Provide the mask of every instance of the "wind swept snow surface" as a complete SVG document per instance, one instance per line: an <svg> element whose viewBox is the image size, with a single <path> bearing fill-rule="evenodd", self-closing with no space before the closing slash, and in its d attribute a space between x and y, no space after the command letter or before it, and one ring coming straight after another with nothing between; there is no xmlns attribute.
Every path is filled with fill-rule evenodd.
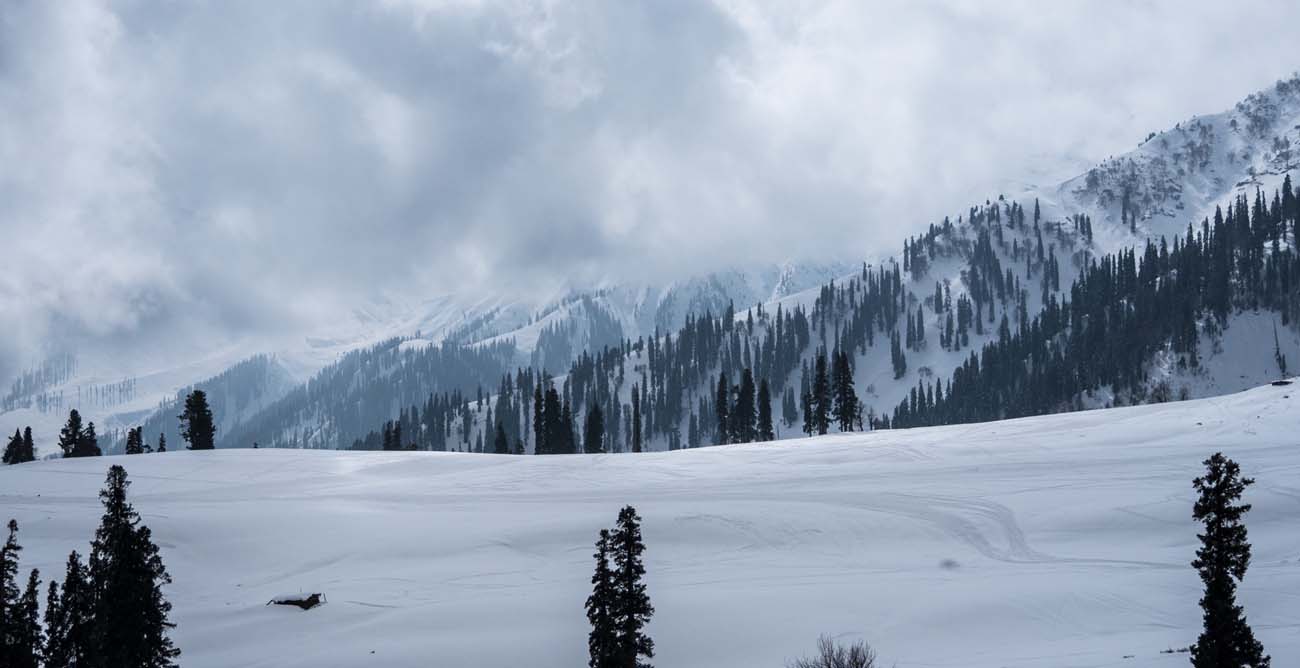
<svg viewBox="0 0 1300 668"><path fill-rule="evenodd" d="M101 512L96 497L109 463L125 464L132 481L131 498L152 530L175 581L168 589L183 664L192 668L246 666L582 666L587 662L585 612L596 532L613 524L619 507L633 503L643 517L649 592L657 611L649 628L659 653L654 664L665 668L777 666L812 649L818 633L865 638L898 667L1022 667L1185 666L1188 656L1160 651L1191 645L1200 629L1200 582L1190 565L1197 542L1191 481L1206 456L1221 449L1259 482L1246 492L1254 559L1240 594L1250 621L1277 666L1300 666L1300 383L1204 400L989 423L639 455L531 457L413 453L235 450L37 462L0 469L0 520L15 516L21 525L22 567L58 577L70 549L85 550ZM324 593L331 603L313 610L265 605L272 597L293 591Z"/></svg>

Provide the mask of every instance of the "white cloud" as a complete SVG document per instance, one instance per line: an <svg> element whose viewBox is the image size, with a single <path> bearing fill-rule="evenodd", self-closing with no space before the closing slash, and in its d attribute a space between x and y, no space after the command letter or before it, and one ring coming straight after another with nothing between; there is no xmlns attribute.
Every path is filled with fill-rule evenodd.
<svg viewBox="0 0 1300 668"><path fill-rule="evenodd" d="M565 279L704 270L719 263L833 253L864 254L894 249L901 235L990 195L1009 180L1061 178L1190 115L1219 110L1296 68L1292 33L1271 26L1300 25L1300 7L1288 2L1242 9L1215 2L1092 3L719 0L709 3L500 2L395 0L364 6L341 2L19 2L0 5L0 224L11 270L0 273L0 311L18 324L0 338L0 378L39 344L139 340L159 331L203 340L298 331L372 296L464 284L511 287Z"/></svg>

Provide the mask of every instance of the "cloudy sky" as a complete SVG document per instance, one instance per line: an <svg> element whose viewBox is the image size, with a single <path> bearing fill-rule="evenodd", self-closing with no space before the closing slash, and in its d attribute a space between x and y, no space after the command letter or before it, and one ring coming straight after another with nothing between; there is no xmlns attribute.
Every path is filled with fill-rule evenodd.
<svg viewBox="0 0 1300 668"><path fill-rule="evenodd" d="M558 282L662 276L749 261L866 253L898 246L901 235L1017 181L1056 181L1193 114L1218 111L1300 67L1298 3L1146 2L691 1L481 2L476 0L107 2L0 0L0 224L7 268L0 272L0 379L45 344L141 341L161 335L187 341L310 330L353 304L454 290L519 289Z"/></svg>

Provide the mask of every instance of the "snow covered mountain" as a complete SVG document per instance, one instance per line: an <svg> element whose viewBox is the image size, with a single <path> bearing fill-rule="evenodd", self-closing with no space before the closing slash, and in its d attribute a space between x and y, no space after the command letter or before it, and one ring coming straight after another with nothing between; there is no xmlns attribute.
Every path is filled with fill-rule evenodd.
<svg viewBox="0 0 1300 668"><path fill-rule="evenodd" d="M865 349L854 361L857 389L875 414L887 413L919 383L948 378L970 353L994 338L994 326L976 327L960 349L935 344L946 323L932 302L937 285L956 300L971 294L971 261L981 233L973 221L997 223L1000 243L991 249L1001 267L1013 270L1027 286L1026 312L1036 314L1050 295L1063 298L1071 282L1093 259L1160 238L1170 239L1243 194L1253 197L1257 187L1269 197L1300 158L1300 78L1292 78L1248 97L1229 111L1195 118L1149 136L1133 152L1111 158L1065 182L993 198L931 227L924 263L906 266L904 297L910 313L923 305L925 339L907 352L908 371L898 379L886 348ZM861 274L862 265L841 260L731 269L662 284L609 282L589 287L569 286L549 296L442 294L415 303L381 302L358 308L328 330L274 350L266 387L240 389L240 396L258 396L263 409L299 384L348 353L400 338L403 351L434 345L505 345L514 348L504 367L529 366L562 375L577 355L628 339L677 331L690 315L719 314L732 302L741 318L752 305L812 308L830 280L843 282ZM96 371L65 377L39 391L63 397L58 411L36 411L38 393L17 393L0 419L0 432L32 423L40 441L51 442L63 412L76 404L107 431L136 423L180 390L234 365L257 350L233 344L194 363L142 372L95 361ZM1221 335L1203 342L1203 367L1190 374L1165 359L1151 359L1152 384L1163 382L1192 397L1240 390L1276 375L1275 353L1300 360L1300 334L1269 313L1238 313ZM77 393L93 386L129 382L130 400L102 406ZM1003 224L1016 208L1022 217L1038 207L1043 233ZM1052 257L1056 280L1043 287L1043 260L1028 249L1041 242ZM463 438L468 444L483 431L476 423ZM1116 396L1091 397L1091 405L1109 405ZM1077 226L1081 216L1091 221L1086 239ZM239 420L253 417L257 411L238 408ZM871 271L903 261L872 262ZM630 387L623 386L622 399L630 400ZM404 404L394 404L392 418Z"/></svg>
<svg viewBox="0 0 1300 668"><path fill-rule="evenodd" d="M231 403L223 420L223 433L279 399L346 354L400 337L404 349L447 343L466 345L509 343L516 349L510 365L537 365L561 373L581 351L680 327L689 313L720 312L730 303L751 304L786 297L852 271L853 263L837 261L789 262L782 264L724 270L667 282L610 283L594 287L567 287L552 295L526 299L504 293L488 295L449 293L414 302L378 301L352 310L327 329L266 351L253 342L239 341L179 362L167 360L128 360L64 353L52 356L23 377L13 379L0 410L0 433L32 425L42 454L50 454L59 428L71 408L77 408L111 442L122 440L125 428L138 425L152 415L169 415L178 394L192 387L220 386L222 393L256 398L255 404ZM259 355L266 355L259 374L239 373L237 369ZM173 444L175 427L171 419L165 431Z"/></svg>
<svg viewBox="0 0 1300 668"><path fill-rule="evenodd" d="M97 497L108 463L127 467L132 501L150 530L175 581L167 587L182 665L193 667L513 666L568 667L585 663L592 543L626 503L643 516L648 592L657 611L647 630L657 646L656 665L690 668L778 666L811 650L818 634L870 640L886 665L991 668L1186 667L1185 649L1199 633L1201 583L1189 563L1198 544L1191 481L1208 455L1223 450L1258 482L1245 493L1253 558L1238 597L1276 667L1300 665L1300 517L1295 472L1300 466L1300 384L1202 400L948 427L888 431L641 455L524 457L419 452L379 453L248 450L59 460L0 467L5 510L21 525L21 568L59 577L69 550L85 551L101 511ZM323 592L329 603L310 612L265 603L290 592Z"/></svg>

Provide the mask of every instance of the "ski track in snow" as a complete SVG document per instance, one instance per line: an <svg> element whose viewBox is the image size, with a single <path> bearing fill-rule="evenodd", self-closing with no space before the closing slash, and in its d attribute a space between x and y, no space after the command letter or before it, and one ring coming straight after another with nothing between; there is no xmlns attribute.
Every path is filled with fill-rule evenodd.
<svg viewBox="0 0 1300 668"><path fill-rule="evenodd" d="M811 651L818 634L871 640L888 666L940 668L1184 666L1188 655L1160 653L1193 643L1199 630L1199 581L1189 565L1196 546L1191 481L1207 455L1222 448L1259 482L1248 490L1254 560L1240 593L1250 621L1279 668L1300 662L1300 401L1295 384L1188 402L949 427L847 435L643 455L524 457L458 454L247 450L45 461L0 469L0 520L13 515L21 523L22 565L59 578L69 549L85 552L100 510L96 495L108 463L124 463L132 479L131 498L153 531L175 581L168 589L184 666L584 666L587 628L584 611L596 534L629 502L644 518L649 591L658 611L650 627L661 667L777 666ZM274 595L322 591L330 603L309 612L266 604Z"/></svg>

